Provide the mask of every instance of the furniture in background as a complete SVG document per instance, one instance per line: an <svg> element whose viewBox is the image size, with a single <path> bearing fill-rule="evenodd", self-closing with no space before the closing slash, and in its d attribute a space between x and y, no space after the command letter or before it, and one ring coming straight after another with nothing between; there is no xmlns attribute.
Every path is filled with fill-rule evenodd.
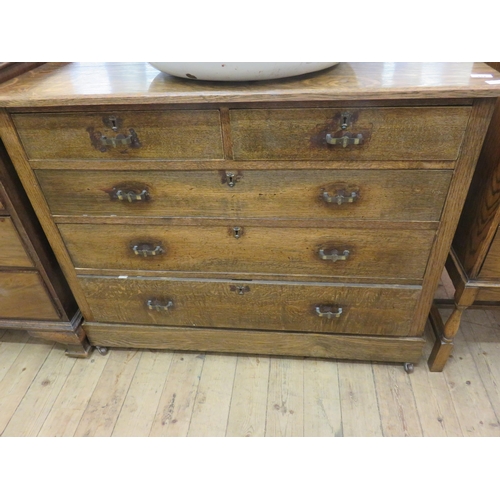
<svg viewBox="0 0 500 500"><path fill-rule="evenodd" d="M454 339L458 331L462 314L468 307L493 306L500 306L500 118L500 100L497 101L493 116L481 152L446 264L446 269L455 288L452 313L444 324L438 308L441 302L436 300L431 312L430 319L436 338L433 350L428 362L431 371L442 371L452 351ZM488 63L493 69L500 70L500 63Z"/></svg>
<svg viewBox="0 0 500 500"><path fill-rule="evenodd" d="M221 84L176 79L162 74L144 63L46 64L0 90L0 129L8 150L85 318L84 328L92 345L103 347L136 347L403 362L409 373L422 356L424 329L499 89L469 75L486 72L485 64L345 63L316 74L279 81Z"/></svg>
<svg viewBox="0 0 500 500"><path fill-rule="evenodd" d="M3 144L0 139L0 329L14 328L27 331L30 335L66 344L68 356L87 357L90 348L81 325L82 316L24 190ZM41 63L0 63L0 81L6 81L41 65Z"/></svg>

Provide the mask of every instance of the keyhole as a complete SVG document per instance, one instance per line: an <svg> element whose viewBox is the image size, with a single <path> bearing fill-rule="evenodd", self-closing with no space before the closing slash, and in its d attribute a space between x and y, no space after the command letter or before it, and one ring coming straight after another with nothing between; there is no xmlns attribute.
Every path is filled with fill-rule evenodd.
<svg viewBox="0 0 500 500"><path fill-rule="evenodd" d="M235 183L235 176L233 173L227 172L226 175L227 181L227 185L230 187L234 187Z"/></svg>
<svg viewBox="0 0 500 500"><path fill-rule="evenodd" d="M343 130L347 129L350 124L351 116L351 114L347 112L341 115L341 129Z"/></svg>
<svg viewBox="0 0 500 500"><path fill-rule="evenodd" d="M239 227L234 227L233 230L233 234L236 239L240 238L241 234L241 228Z"/></svg>
<svg viewBox="0 0 500 500"><path fill-rule="evenodd" d="M114 117L110 117L110 121L112 130L116 132L118 130L117 119Z"/></svg>

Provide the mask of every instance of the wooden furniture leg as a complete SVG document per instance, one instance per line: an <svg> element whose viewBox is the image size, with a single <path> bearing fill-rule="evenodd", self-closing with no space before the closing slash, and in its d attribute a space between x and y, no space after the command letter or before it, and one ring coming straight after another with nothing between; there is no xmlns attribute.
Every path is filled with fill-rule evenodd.
<svg viewBox="0 0 500 500"><path fill-rule="evenodd" d="M443 371L445 365L453 349L454 344L454 340L459 328L462 314L467 308L473 304L478 292L478 288L464 286L457 288L455 294L455 305L453 311L444 325L440 314L436 306L432 306L429 318L436 338L431 354L428 360L428 365L431 372L439 372Z"/></svg>
<svg viewBox="0 0 500 500"><path fill-rule="evenodd" d="M67 347L66 353L67 357L85 358L89 356L91 351L91 347L87 339L86 334L82 326L82 318L79 312L73 319L71 324L62 323L51 323L52 328L49 326L44 326L44 329L27 329L28 334L35 337L63 344Z"/></svg>

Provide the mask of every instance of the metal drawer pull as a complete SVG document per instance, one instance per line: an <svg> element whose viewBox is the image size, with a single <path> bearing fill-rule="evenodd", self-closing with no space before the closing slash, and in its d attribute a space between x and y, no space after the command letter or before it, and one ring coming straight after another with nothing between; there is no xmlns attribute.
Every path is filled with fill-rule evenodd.
<svg viewBox="0 0 500 500"><path fill-rule="evenodd" d="M131 128L129 130L129 135L119 134L115 137L107 137L98 131L94 131L94 127L89 127L87 130L89 134L91 142L94 148L102 152L106 152L110 146L114 148L122 146L128 146L131 148L140 148L141 144L135 130ZM111 128L115 129L118 127L113 127Z"/></svg>
<svg viewBox="0 0 500 500"><path fill-rule="evenodd" d="M346 133L341 137L334 137L330 134L326 134L326 137L325 137L327 144L334 145L340 145L344 148L349 145L358 145L363 144L364 137L361 133L354 135L350 133Z"/></svg>
<svg viewBox="0 0 500 500"><path fill-rule="evenodd" d="M341 307L332 306L326 305L319 305L321 306L316 306L315 310L316 314L320 317L325 317L329 319L336 318L340 317L343 311Z"/></svg>
<svg viewBox="0 0 500 500"><path fill-rule="evenodd" d="M116 190L115 196L118 200L123 201L133 202L138 201L145 201L148 199L149 195L148 191L145 189L139 193L132 191Z"/></svg>
<svg viewBox="0 0 500 500"><path fill-rule="evenodd" d="M140 244L132 246L132 250L136 256L137 255L144 257L162 255L164 252L163 248L159 245L155 246L148 244Z"/></svg>
<svg viewBox="0 0 500 500"><path fill-rule="evenodd" d="M169 311L169 309L173 308L173 304L174 305L172 300L168 300L166 303L161 301L157 299L149 299L146 303L147 307L151 310L162 311Z"/></svg>
<svg viewBox="0 0 500 500"><path fill-rule="evenodd" d="M335 249L328 252L327 254L324 249L320 249L318 253L319 253L320 258L324 260L330 260L333 262L340 261L338 260L343 260L343 261L347 260L350 254L349 250L345 250L340 254L338 250Z"/></svg>
<svg viewBox="0 0 500 500"><path fill-rule="evenodd" d="M341 190L337 190L336 194L332 196L328 192L324 191L323 194L323 200L328 203L332 203L340 205L346 203L352 203L359 199L359 191L354 191L354 190L349 193L342 189Z"/></svg>
<svg viewBox="0 0 500 500"><path fill-rule="evenodd" d="M115 147L124 145L128 145L133 148L137 148L141 146L137 135L134 129L129 129L129 135L125 137L122 133L113 138L109 138L105 136L100 137L99 141L102 146L110 146Z"/></svg>

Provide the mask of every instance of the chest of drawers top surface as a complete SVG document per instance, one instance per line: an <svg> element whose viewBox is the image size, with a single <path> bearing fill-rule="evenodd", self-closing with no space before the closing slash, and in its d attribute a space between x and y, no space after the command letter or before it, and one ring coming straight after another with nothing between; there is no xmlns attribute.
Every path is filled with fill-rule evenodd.
<svg viewBox="0 0 500 500"><path fill-rule="evenodd" d="M265 82L208 82L187 80L169 76L159 72L147 63L49 63L0 86L0 107L28 107L68 105L143 104L173 104L238 102L323 101L328 100L458 98L494 97L500 95L500 87L486 82L500 78L500 74L483 63L343 63L324 71L305 76ZM492 78L475 78L481 74L489 74Z"/></svg>

